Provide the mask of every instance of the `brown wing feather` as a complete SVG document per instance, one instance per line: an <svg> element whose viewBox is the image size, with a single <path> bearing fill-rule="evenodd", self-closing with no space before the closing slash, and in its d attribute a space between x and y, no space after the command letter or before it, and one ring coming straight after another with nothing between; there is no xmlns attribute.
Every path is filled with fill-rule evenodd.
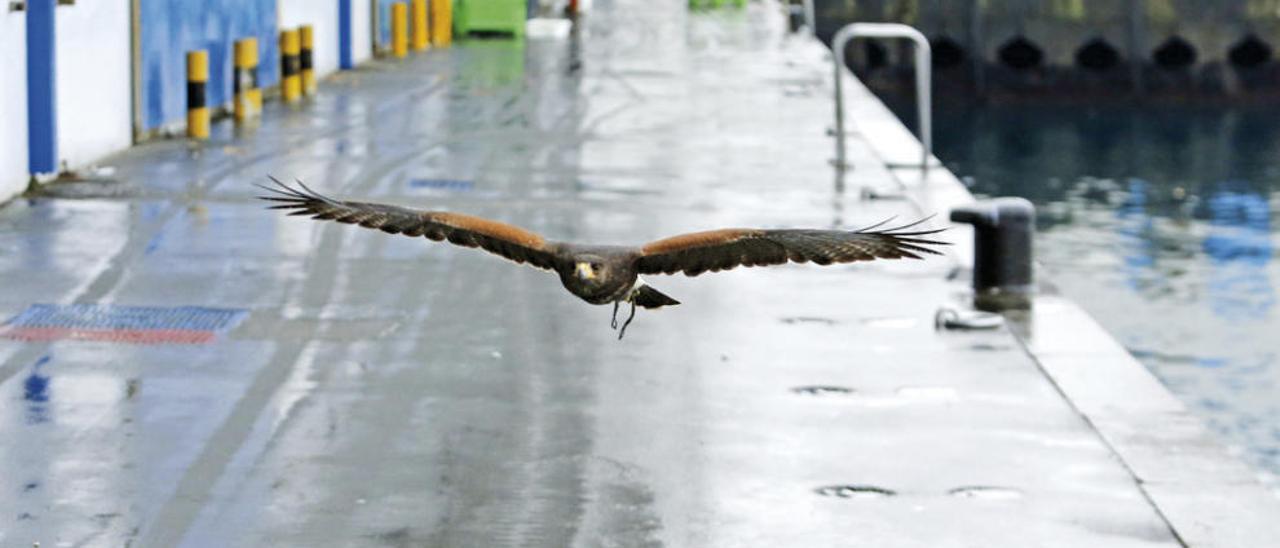
<svg viewBox="0 0 1280 548"><path fill-rule="evenodd" d="M945 245L949 243L927 238L945 229L913 230L928 218L910 224L884 229L878 229L884 222L855 231L791 229L774 230L752 229L726 229L686 234L652 242L643 246L637 264L640 274L670 274L680 271L692 277L708 271L728 270L740 266L757 266L811 262L822 265L879 259L920 258L922 254L940 254L927 246Z"/></svg>
<svg viewBox="0 0 1280 548"><path fill-rule="evenodd" d="M258 197L276 203L271 209L288 210L290 215L303 215L319 220L329 220L415 237L422 236L435 241L447 240L452 243L467 247L478 247L519 263L526 263L539 268L554 270L559 262L555 244L548 242L537 234L509 224L457 213L425 211L384 204L334 200L313 191L299 181L298 189L271 178L281 188L260 187L274 194Z"/></svg>
<svg viewBox="0 0 1280 548"><path fill-rule="evenodd" d="M749 229L721 229L708 231L691 233L671 237L648 243L641 249L647 256L679 251L692 248L705 247L739 241L744 238L762 235L764 231Z"/></svg>

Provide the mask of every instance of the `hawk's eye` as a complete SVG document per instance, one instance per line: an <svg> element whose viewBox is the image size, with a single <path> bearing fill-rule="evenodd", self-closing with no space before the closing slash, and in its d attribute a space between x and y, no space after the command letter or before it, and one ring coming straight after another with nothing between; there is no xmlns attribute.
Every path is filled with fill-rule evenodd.
<svg viewBox="0 0 1280 548"><path fill-rule="evenodd" d="M594 262L590 265L593 271L597 271L601 270L603 266L602 263L601 263Z"/></svg>

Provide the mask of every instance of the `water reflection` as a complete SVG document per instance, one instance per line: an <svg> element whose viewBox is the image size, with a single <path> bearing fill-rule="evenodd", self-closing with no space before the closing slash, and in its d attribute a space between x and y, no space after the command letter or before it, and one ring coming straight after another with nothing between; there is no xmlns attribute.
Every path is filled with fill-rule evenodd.
<svg viewBox="0 0 1280 548"><path fill-rule="evenodd" d="M46 374L42 374L42 369L50 360L50 356L44 356L37 361L24 381L23 386L24 399L27 403L27 411L26 420L27 424L38 424L48 422L49 418L48 410L50 377Z"/></svg>
<svg viewBox="0 0 1280 548"><path fill-rule="evenodd" d="M1208 202L1210 231L1202 244L1203 251L1214 266L1210 271L1207 291L1214 313L1227 319L1240 321L1265 320L1275 304L1275 292L1267 273L1267 265L1273 255L1270 237L1271 229L1269 204L1266 196L1249 193L1223 192L1211 197Z"/></svg>
<svg viewBox="0 0 1280 548"><path fill-rule="evenodd" d="M1117 232L1123 239L1123 261L1127 285L1135 291L1145 291L1150 285L1145 281L1152 279L1148 273L1156 268L1157 259L1153 242L1149 236L1153 231L1153 219L1144 213L1147 207L1146 192L1147 182L1140 179L1131 179L1129 183L1129 199L1117 208Z"/></svg>
<svg viewBox="0 0 1280 548"><path fill-rule="evenodd" d="M1274 340L1280 328L1276 289L1280 276L1274 239L1280 231L1273 219L1280 196L1280 144L1274 107L1023 105L966 106L949 104L936 107L936 153L980 195L1021 195L1035 202L1040 212L1037 252L1047 280L1085 307L1230 444L1244 446L1246 459L1280 476L1280 406L1275 395L1280 383L1280 348ZM889 101L902 118L910 119L910 99Z"/></svg>

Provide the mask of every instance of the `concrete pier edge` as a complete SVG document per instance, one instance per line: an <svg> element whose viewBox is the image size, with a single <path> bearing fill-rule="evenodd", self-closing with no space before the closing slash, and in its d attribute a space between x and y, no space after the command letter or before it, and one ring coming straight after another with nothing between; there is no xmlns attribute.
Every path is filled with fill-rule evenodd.
<svg viewBox="0 0 1280 548"><path fill-rule="evenodd" d="M1184 546L1280 546L1280 497L1261 483L1259 474L1231 454L1173 394L1082 308L1061 295L1039 294L1031 312L1006 314L1013 334L1049 380L1131 474L1136 485ZM920 142L867 87L848 71L842 71L852 131L871 137L863 141L889 166L907 166L922 153ZM951 208L974 200L964 184L943 166L924 172L914 167L893 167L891 171L903 194L921 209L944 215ZM962 269L972 268L972 230L966 226L956 226L949 231L953 256ZM830 60L830 52L814 39L808 54Z"/></svg>

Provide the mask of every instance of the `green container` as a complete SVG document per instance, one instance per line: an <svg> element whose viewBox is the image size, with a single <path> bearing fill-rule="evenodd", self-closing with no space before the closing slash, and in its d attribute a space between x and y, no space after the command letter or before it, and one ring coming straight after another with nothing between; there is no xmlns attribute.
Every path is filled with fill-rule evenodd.
<svg viewBox="0 0 1280 548"><path fill-rule="evenodd" d="M518 39L523 37L525 28L527 11L527 0L455 0L453 17L455 33L461 37L476 31L501 32L509 33Z"/></svg>
<svg viewBox="0 0 1280 548"><path fill-rule="evenodd" d="M688 0L688 6L693 9L718 8L731 4L737 7L745 7L747 0Z"/></svg>

